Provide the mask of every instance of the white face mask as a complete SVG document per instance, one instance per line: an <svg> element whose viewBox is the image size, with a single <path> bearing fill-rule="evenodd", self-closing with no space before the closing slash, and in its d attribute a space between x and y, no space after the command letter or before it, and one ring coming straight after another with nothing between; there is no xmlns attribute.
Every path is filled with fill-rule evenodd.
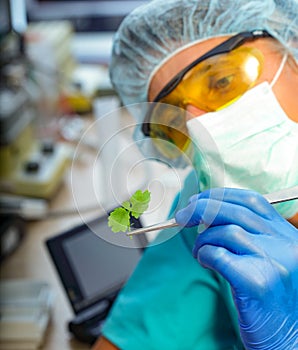
<svg viewBox="0 0 298 350"><path fill-rule="evenodd" d="M188 131L197 150L194 155L194 166L198 172L200 183L200 190L216 187L231 187L251 189L264 194L298 185L298 124L289 119L278 102L268 82L264 82L249 90L238 100L229 106L219 111L207 113L202 116L192 119L187 122ZM290 218L298 212L298 200L275 205L277 209L283 217Z"/></svg>

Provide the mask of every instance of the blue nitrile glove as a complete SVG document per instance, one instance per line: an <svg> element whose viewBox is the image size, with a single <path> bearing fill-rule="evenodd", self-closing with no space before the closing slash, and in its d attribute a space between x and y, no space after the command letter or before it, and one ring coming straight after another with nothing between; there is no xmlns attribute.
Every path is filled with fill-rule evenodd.
<svg viewBox="0 0 298 350"><path fill-rule="evenodd" d="M283 350L298 349L298 230L279 215L272 206L260 195L251 191L235 189L214 189L191 197L189 206L177 212L176 221L183 226L193 226L202 223L206 224L206 230L198 236L194 247L193 254L204 267L213 269L222 275L231 285L235 304L238 311L240 332L244 345L248 350L257 349Z"/></svg>

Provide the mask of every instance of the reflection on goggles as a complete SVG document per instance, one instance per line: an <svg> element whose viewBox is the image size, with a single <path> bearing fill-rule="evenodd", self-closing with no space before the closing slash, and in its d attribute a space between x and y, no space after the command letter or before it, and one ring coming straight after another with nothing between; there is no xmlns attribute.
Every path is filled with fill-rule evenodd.
<svg viewBox="0 0 298 350"><path fill-rule="evenodd" d="M240 47L230 52L214 56L202 61L187 72L179 84L167 95L152 105L150 112L150 137L164 140L176 145L181 151L185 151L190 144L187 131L185 110L189 104L207 112L215 111L227 106L243 95L247 90L254 86L261 73L263 65L263 56L261 52L255 48L245 47ZM155 139L155 144L162 153L170 158L174 158L178 155L169 154L169 150L165 150L165 142L160 142ZM169 105L179 107L174 109L167 106Z"/></svg>

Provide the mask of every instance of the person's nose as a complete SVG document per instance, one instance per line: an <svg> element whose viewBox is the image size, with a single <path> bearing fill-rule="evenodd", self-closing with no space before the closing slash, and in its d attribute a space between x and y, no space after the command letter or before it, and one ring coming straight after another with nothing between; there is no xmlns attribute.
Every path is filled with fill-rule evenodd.
<svg viewBox="0 0 298 350"><path fill-rule="evenodd" d="M186 116L186 121L187 121L194 118L198 117L206 113L206 111L202 110L191 104L187 104L186 107L186 111L188 112Z"/></svg>

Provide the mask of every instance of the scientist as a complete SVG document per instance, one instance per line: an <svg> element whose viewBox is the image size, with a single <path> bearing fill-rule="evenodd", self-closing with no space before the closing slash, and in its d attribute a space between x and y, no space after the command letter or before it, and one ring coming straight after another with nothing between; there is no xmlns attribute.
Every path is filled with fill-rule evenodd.
<svg viewBox="0 0 298 350"><path fill-rule="evenodd" d="M236 349L289 350L298 348L298 202L294 201L272 206L260 195L296 185L298 181L298 5L297 0L170 0L166 1L155 0L137 9L124 20L115 36L110 72L113 85L125 105L153 102L138 122L135 135L142 131L152 142L159 160L166 158L178 167L182 158L179 152L186 154L192 161L194 169L185 180L184 188L173 204L172 214L183 228L173 238L147 248L138 266L118 297L103 328L103 335L94 346L94 350L106 349L149 350L213 350ZM168 110L171 106L176 110L175 118Z"/></svg>

